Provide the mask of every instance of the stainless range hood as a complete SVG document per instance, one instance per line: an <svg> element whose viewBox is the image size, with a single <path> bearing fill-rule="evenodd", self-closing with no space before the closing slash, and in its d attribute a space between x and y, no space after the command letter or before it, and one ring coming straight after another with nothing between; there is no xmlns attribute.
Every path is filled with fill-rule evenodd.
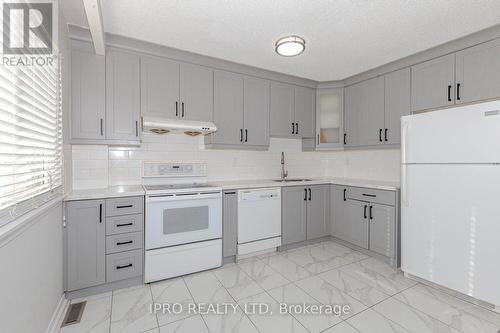
<svg viewBox="0 0 500 333"><path fill-rule="evenodd" d="M172 119L161 117L147 116L143 116L142 121L143 132L151 132L157 134L168 134L166 133L184 134L192 136L205 135L215 132L217 128L214 123L210 122Z"/></svg>

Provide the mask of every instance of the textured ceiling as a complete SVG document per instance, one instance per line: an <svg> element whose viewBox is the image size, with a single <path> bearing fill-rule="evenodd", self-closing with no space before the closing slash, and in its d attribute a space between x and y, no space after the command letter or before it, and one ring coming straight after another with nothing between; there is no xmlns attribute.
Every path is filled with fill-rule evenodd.
<svg viewBox="0 0 500 333"><path fill-rule="evenodd" d="M460 37L500 23L500 0L494 0L179 0L102 0L104 31L215 57L319 81L339 80ZM274 51L274 42L280 37L291 34L301 35L306 41L306 51L297 57L289 58L280 57ZM63 0L63 10L68 22L83 26L87 25L80 0Z"/></svg>

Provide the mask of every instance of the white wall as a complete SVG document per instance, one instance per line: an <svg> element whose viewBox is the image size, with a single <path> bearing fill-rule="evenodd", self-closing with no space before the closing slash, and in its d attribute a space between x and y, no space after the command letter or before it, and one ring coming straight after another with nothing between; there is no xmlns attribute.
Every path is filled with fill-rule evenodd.
<svg viewBox="0 0 500 333"><path fill-rule="evenodd" d="M23 232L6 243L0 243L0 262L2 266L0 276L0 332L19 333L34 332L44 332L47 328L63 292L62 223L62 202L34 218L33 223Z"/></svg>
<svg viewBox="0 0 500 333"><path fill-rule="evenodd" d="M183 135L167 135L143 134L143 141L141 147L127 147L75 145L72 147L73 175L73 189L104 187L110 185L141 184L141 167L143 161L194 162L204 162L208 164L208 180L261 179L280 177L280 154L283 150L286 155L286 167L289 171L289 177L318 177L331 176L385 180L399 180L399 150L381 150L322 152L301 152L301 140L272 138L269 151L217 150L204 149L203 138L194 138Z"/></svg>

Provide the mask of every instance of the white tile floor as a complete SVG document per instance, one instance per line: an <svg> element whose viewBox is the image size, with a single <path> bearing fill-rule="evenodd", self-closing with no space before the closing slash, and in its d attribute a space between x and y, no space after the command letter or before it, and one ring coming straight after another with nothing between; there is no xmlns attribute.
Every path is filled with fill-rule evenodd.
<svg viewBox="0 0 500 333"><path fill-rule="evenodd" d="M115 291L87 298L87 305L80 323L62 328L60 333L79 332L145 332L149 333L248 332L274 333L287 332L362 333L411 332L417 333L434 332L464 332L498 333L500 329L500 315L442 292L407 279L398 271L384 263L336 243L328 241L291 250L247 259L212 270L183 277ZM334 304L349 305L351 312L338 317L333 315L279 314L278 308L280 303L295 304ZM191 314L187 309L188 303L228 303L236 306L236 311L227 315L209 314ZM149 313L152 302L184 304L183 311L174 315ZM258 315L244 312L245 304L262 303L269 305L273 315Z"/></svg>

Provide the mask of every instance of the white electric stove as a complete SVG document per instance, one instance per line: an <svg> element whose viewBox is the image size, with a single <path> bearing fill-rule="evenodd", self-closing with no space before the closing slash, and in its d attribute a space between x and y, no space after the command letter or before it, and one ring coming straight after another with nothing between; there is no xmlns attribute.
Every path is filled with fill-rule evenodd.
<svg viewBox="0 0 500 333"><path fill-rule="evenodd" d="M201 163L182 163L144 162L143 169L143 186L146 192L145 209L145 279L146 283L200 271L220 266L222 262L222 189L206 182L206 165Z"/></svg>

